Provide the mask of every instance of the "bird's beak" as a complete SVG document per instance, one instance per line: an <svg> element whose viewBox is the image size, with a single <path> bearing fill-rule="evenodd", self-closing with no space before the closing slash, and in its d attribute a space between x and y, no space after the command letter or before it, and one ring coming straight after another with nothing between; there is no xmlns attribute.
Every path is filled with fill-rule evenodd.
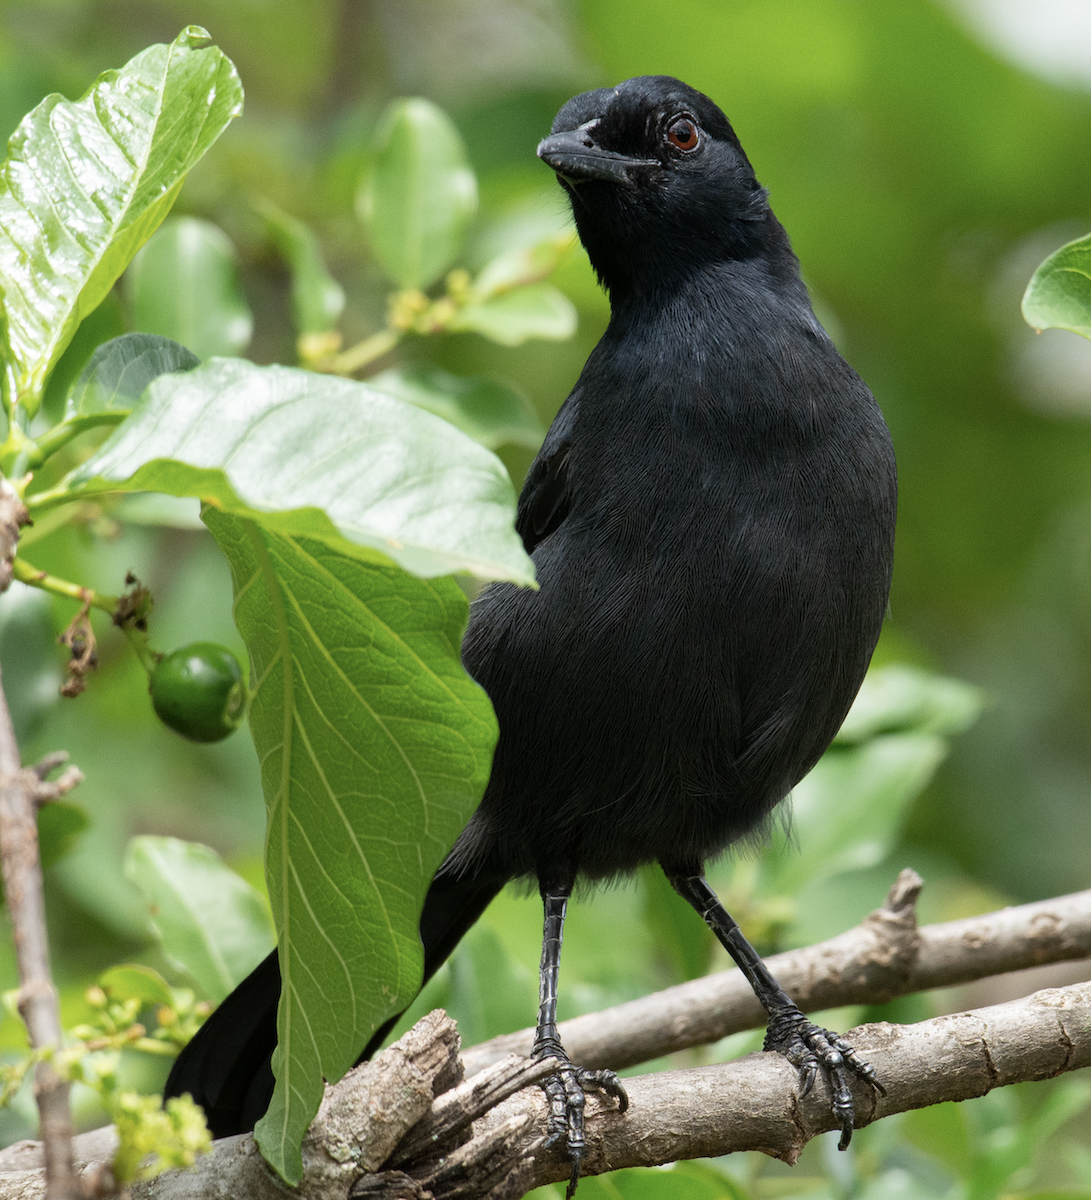
<svg viewBox="0 0 1091 1200"><path fill-rule="evenodd" d="M634 168L660 167L657 160L640 160L605 150L597 145L586 127L551 135L541 141L536 154L567 182L575 184L591 180L607 181L632 187L636 184L632 174Z"/></svg>

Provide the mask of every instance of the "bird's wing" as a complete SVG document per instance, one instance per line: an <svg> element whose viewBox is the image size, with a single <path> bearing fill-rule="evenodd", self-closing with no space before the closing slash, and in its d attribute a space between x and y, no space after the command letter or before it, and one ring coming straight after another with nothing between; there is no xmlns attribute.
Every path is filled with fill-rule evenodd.
<svg viewBox="0 0 1091 1200"><path fill-rule="evenodd" d="M569 396L555 418L537 455L528 472L519 500L516 519L516 528L522 539L527 553L532 553L537 545L559 527L569 510L568 468L572 444L572 434L578 412L578 387Z"/></svg>

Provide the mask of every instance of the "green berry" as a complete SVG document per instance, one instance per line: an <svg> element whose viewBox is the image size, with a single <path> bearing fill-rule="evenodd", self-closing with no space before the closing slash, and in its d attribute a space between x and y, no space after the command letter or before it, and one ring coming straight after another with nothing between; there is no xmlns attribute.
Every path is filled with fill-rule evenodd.
<svg viewBox="0 0 1091 1200"><path fill-rule="evenodd" d="M240 665L232 653L216 643L199 642L176 650L162 659L152 673L149 689L156 714L167 726L191 740L199 742L214 742L223 739L236 729L245 711L246 698Z"/></svg>

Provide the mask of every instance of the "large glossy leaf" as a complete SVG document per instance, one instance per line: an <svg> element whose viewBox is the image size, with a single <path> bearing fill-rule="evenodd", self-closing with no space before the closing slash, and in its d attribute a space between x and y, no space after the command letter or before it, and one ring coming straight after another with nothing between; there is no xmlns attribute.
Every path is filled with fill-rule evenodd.
<svg viewBox="0 0 1091 1200"><path fill-rule="evenodd" d="M141 892L149 908L149 923L170 962L188 975L204 998L219 1003L275 946L275 936L262 895L228 867L210 847L167 837L142 836L131 839L125 857L125 875Z"/></svg>
<svg viewBox="0 0 1091 1200"><path fill-rule="evenodd" d="M126 333L97 347L81 373L68 398L65 415L69 418L109 411L131 411L150 382L159 375L192 369L200 364L199 358L182 345L165 337L144 333Z"/></svg>
<svg viewBox="0 0 1091 1200"><path fill-rule="evenodd" d="M278 366L258 367L242 360L217 359L191 372L156 378L133 413L96 454L73 473L53 498L102 491L154 491L199 497L223 510L258 517L264 526L289 534L316 537L366 560L377 561L376 550L420 576L470 571L484 578L531 582L534 569L513 529L514 493L505 469L496 457L433 415L353 381Z"/></svg>
<svg viewBox="0 0 1091 1200"><path fill-rule="evenodd" d="M480 376L463 377L432 367L418 365L391 369L369 379L369 385L441 416L483 445L493 449L505 444L523 445L534 450L540 445L545 432L535 409L527 398L509 386Z"/></svg>
<svg viewBox="0 0 1091 1200"><path fill-rule="evenodd" d="M51 95L24 119L9 143L7 160L0 169L0 277L7 319L11 375L17 394L34 410L49 370L66 346L79 322L98 305L141 245L165 217L186 175L242 107L242 89L232 63L214 46L207 45L208 33L191 25L170 45L150 46L119 71L107 71L78 103Z"/></svg>
<svg viewBox="0 0 1091 1200"><path fill-rule="evenodd" d="M1036 329L1062 328L1091 339L1091 234L1063 246L1049 257L1034 272L1022 301L1022 309L1026 321Z"/></svg>
<svg viewBox="0 0 1091 1200"><path fill-rule="evenodd" d="M224 233L214 224L191 216L167 220L134 258L126 277L134 327L182 343L200 359L240 353L250 341L254 320L239 283L234 246Z"/></svg>
<svg viewBox="0 0 1091 1200"><path fill-rule="evenodd" d="M285 987L278 1018L280 1043L274 1061L277 1092L256 1133L263 1152L285 1179L299 1178L299 1141L322 1096L322 1078L336 1079L351 1065L376 1027L408 1003L418 989L423 961L417 925L423 896L436 868L481 796L490 768L496 728L488 698L460 667L459 649L468 603L451 579L419 580L393 566L364 563L319 540L294 536L208 508L205 521L231 563L238 625L249 649L254 690L250 719L268 807L267 870Z"/></svg>
<svg viewBox="0 0 1091 1200"><path fill-rule="evenodd" d="M477 184L458 131L443 111L422 98L398 100L385 113L377 134L375 155L358 194L357 210L366 227L373 251L386 274L402 288L426 289L454 262L477 204Z"/></svg>

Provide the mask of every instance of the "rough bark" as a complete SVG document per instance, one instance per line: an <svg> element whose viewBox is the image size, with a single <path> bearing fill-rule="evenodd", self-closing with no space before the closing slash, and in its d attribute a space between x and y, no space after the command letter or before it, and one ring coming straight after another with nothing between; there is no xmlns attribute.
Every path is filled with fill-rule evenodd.
<svg viewBox="0 0 1091 1200"><path fill-rule="evenodd" d="M828 941L768 958L766 963L791 997L807 1012L853 1004L876 1004L901 996L1045 964L1091 958L1091 890L956 921L917 928L913 907L922 882L913 871L903 871L883 905L855 928ZM573 1060L589 1067L621 1069L765 1024L765 1014L739 971L733 969L682 984L619 1006L562 1023L561 1039ZM462 1055L468 1076L508 1054L529 1054L534 1030L527 1029L470 1048Z"/></svg>
<svg viewBox="0 0 1091 1200"><path fill-rule="evenodd" d="M341 1200L349 1195L377 1200L513 1199L531 1188L567 1178L569 1165L562 1150L540 1151L547 1107L540 1091L532 1086L507 1097L476 1121L469 1115L481 1109L473 1078L460 1088L458 1099L429 1099L431 1084L457 1049L451 1021L434 1012L397 1044L329 1090L324 1116L308 1136L305 1179L298 1194L311 1200ZM589 1100L585 1174L755 1149L792 1163L810 1138L836 1127L825 1085L800 1098L797 1071L776 1053L759 1052L727 1064L627 1078L630 1108L623 1116L610 1101ZM882 1098L862 1084L853 1085L861 1127L898 1112L945 1101L970 1099L1011 1083L1047 1079L1091 1064L1091 983L1043 991L1022 1000L906 1026L883 1023L858 1027L847 1036L876 1068L888 1091ZM271 1200L288 1194L264 1165L250 1135L221 1140L191 1172L171 1172L133 1189L133 1200ZM43 1195L41 1171L23 1169L0 1175L0 1200L36 1200ZM456 1109L467 1124L473 1120L473 1137L436 1158L433 1133L450 1133ZM507 1063L478 1092L501 1095L524 1078ZM31 1158L25 1146L4 1153L0 1168L25 1167ZM424 1132L408 1132L424 1112L432 1114Z"/></svg>
<svg viewBox="0 0 1091 1200"><path fill-rule="evenodd" d="M6 478L0 475L0 594L6 591L12 580L13 564L17 551L20 529L30 522L29 512L11 484Z"/></svg>
<svg viewBox="0 0 1091 1200"><path fill-rule="evenodd" d="M63 793L80 781L79 773L71 768L57 783L47 783L45 777L59 762L53 755L36 769L23 769L12 723L0 680L0 859L7 907L12 924L20 979L18 1007L27 1027L31 1048L48 1051L63 1044L58 998L52 981L45 918L43 882L39 853L36 814L38 804ZM74 1200L81 1195L72 1162L72 1128L68 1085L47 1057L35 1067L35 1090L49 1182L47 1200Z"/></svg>
<svg viewBox="0 0 1091 1200"><path fill-rule="evenodd" d="M442 1013L433 1013L396 1044L329 1090L304 1149L306 1200L456 1200L514 1200L535 1186L567 1178L569 1164L562 1150L542 1150L547 1108L534 1082L551 1068L516 1058L504 1059L461 1081L454 1026ZM622 1116L610 1102L589 1099L586 1174L751 1149L794 1162L809 1138L835 1127L824 1084L801 1099L797 1072L777 1054L757 1053L731 1063L626 1079L631 1108ZM988 972L1088 956L1091 931L1091 892L916 931L911 914L919 880L903 872L884 907L844 937L779 959L795 971L796 990L823 1005L878 999L910 989L914 979L935 987L980 977ZM874 1023L849 1032L849 1039L877 1070L888 1094L879 1098L864 1084L853 1085L860 1126L904 1110L979 1096L1000 1085L1048 1078L1091 1064L1091 984L1042 991L1025 999L906 1026ZM216 1142L214 1151L189 1172L172 1172L134 1189L133 1200L269 1200L290 1194L266 1169L250 1135ZM0 1154L0 1200L43 1196L41 1169L34 1170L36 1144L23 1144ZM675 1022L678 988L649 999L678 1039L692 1037L692 1017ZM111 1153L101 1130L94 1145L75 1139L85 1178ZM743 1020L736 1012L718 1015L718 1022Z"/></svg>
<svg viewBox="0 0 1091 1200"><path fill-rule="evenodd" d="M878 1098L865 1084L852 1085L860 1127L893 1114L946 1101L967 1100L1012 1083L1047 1079L1091 1064L1091 983L1043 991L1021 1000L905 1026L883 1023L861 1026L846 1036L876 1069L888 1093ZM796 1072L781 1056L761 1051L727 1064L625 1079L631 1110L623 1116L595 1100L585 1170L589 1174L630 1166L647 1166L683 1158L721 1155L750 1148L793 1163L811 1137L836 1128L827 1089L821 1084L800 1100ZM567 1178L567 1164L561 1155L538 1159L531 1186ZM489 1120L504 1120L519 1106L534 1104L544 1121L544 1104L528 1092L496 1108Z"/></svg>

